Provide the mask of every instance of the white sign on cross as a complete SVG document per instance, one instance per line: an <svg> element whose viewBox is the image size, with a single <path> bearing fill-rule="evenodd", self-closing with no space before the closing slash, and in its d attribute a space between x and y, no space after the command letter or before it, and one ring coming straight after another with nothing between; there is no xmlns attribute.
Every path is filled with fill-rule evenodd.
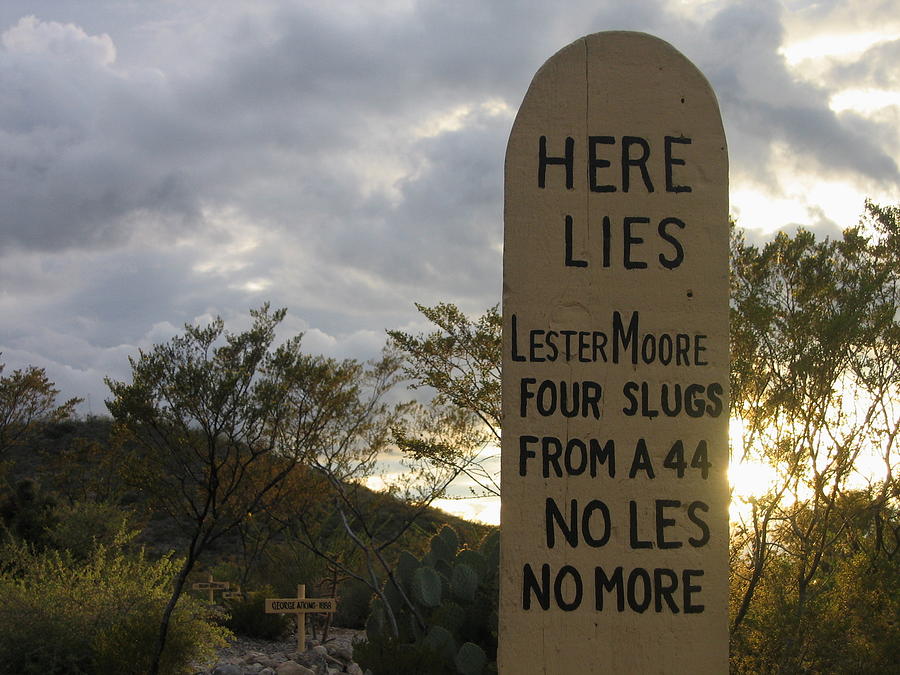
<svg viewBox="0 0 900 675"><path fill-rule="evenodd" d="M213 576L210 574L207 582L197 582L192 585L193 590L208 590L208 599L210 603L214 602L214 592L218 590L226 590L230 588L230 583L226 582L214 581Z"/></svg>
<svg viewBox="0 0 900 675"><path fill-rule="evenodd" d="M306 614L315 612L326 613L336 612L336 598L306 598L305 585L298 585L296 598L266 598L265 603L265 613L281 613L296 614L297 628L297 651L305 651L305 620Z"/></svg>

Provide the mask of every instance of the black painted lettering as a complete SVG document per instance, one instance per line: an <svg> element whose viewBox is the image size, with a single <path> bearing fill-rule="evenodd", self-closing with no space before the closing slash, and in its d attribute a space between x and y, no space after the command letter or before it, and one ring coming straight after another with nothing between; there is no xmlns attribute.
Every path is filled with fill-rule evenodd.
<svg viewBox="0 0 900 675"><path fill-rule="evenodd" d="M556 544L556 529L554 523L558 526L563 537L570 547L574 548L578 546L577 514L578 508L576 499L570 500L570 516L568 522L553 498L547 497L545 503L545 523L547 548L553 549Z"/></svg>
<svg viewBox="0 0 900 675"><path fill-rule="evenodd" d="M670 400L669 394L670 390L670 384L664 382L661 386L661 406L663 411L666 416L671 417L677 416L681 412L682 402L682 393L681 384L675 383L671 388L674 393L674 400Z"/></svg>
<svg viewBox="0 0 900 675"><path fill-rule="evenodd" d="M680 333L676 335L676 365L690 365L690 358L688 352L691 344L690 337L686 334Z"/></svg>
<svg viewBox="0 0 900 675"><path fill-rule="evenodd" d="M583 583L580 574L577 569L570 565L564 565L558 573L554 582L554 597L558 606L565 611L572 611L576 609L580 606L583 595ZM574 594L571 600L566 600L563 591L565 582L567 575L571 580L571 586L574 590Z"/></svg>
<svg viewBox="0 0 900 675"><path fill-rule="evenodd" d="M560 410L564 417L570 418L575 417L579 414L580 392L580 382L572 382L571 391L563 380L560 389Z"/></svg>
<svg viewBox="0 0 900 675"><path fill-rule="evenodd" d="M702 590L700 586L691 584L691 578L694 577L704 576L704 570L685 569L682 573L683 609L686 614L697 613L701 613L705 610L705 606L701 604L694 604L692 595Z"/></svg>
<svg viewBox="0 0 900 675"><path fill-rule="evenodd" d="M602 223L602 266L605 268L609 268L611 263L611 223L609 216L604 216Z"/></svg>
<svg viewBox="0 0 900 675"><path fill-rule="evenodd" d="M665 568L658 568L654 570L654 596L655 612L660 613L663 609L662 605L663 600L673 614L679 614L679 609L677 603L673 597L674 593L678 586L678 576L673 570Z"/></svg>
<svg viewBox="0 0 900 675"><path fill-rule="evenodd" d="M557 408L558 396L558 391L554 382L549 380L543 380L538 388L536 399L537 409L540 415L545 416L549 416L553 414Z"/></svg>
<svg viewBox="0 0 900 675"><path fill-rule="evenodd" d="M710 531L708 525L701 517L697 515L697 511L701 511L705 513L709 513L709 505L701 501L694 501L688 506L687 513L688 519L700 529L700 537L690 537L688 541L690 545L696 548L702 547L707 545L710 539Z"/></svg>
<svg viewBox="0 0 900 675"><path fill-rule="evenodd" d="M652 598L652 585L649 573L644 568L634 568L629 575L627 583L627 598L629 606L632 610L638 613L643 613L650 605ZM637 589L640 584L641 590Z"/></svg>
<svg viewBox="0 0 900 675"><path fill-rule="evenodd" d="M601 447L600 442L592 438L589 443L590 449L590 474L592 478L597 476L598 465L603 464L607 464L609 478L614 478L616 473L615 454L615 443L611 438Z"/></svg>
<svg viewBox="0 0 900 675"><path fill-rule="evenodd" d="M672 336L667 333L665 333L660 336L658 343L658 356L659 362L663 365L669 365L672 359L674 352L674 344Z"/></svg>
<svg viewBox="0 0 900 675"><path fill-rule="evenodd" d="M592 334L592 344L593 358L594 362L602 360L604 362L608 361L605 349L608 341L606 333L598 331L594 331Z"/></svg>
<svg viewBox="0 0 900 675"><path fill-rule="evenodd" d="M600 402L602 395L602 387L599 383L591 381L586 381L582 383L582 405L581 416L588 417L589 409L594 418L599 420L601 416L600 409Z"/></svg>
<svg viewBox="0 0 900 675"><path fill-rule="evenodd" d="M604 591L609 593L616 592L616 607L618 612L624 611L625 604L623 576L623 568L620 566L615 569L611 577L607 576L605 570L598 565L595 569L595 609L601 612L604 608Z"/></svg>
<svg viewBox="0 0 900 675"><path fill-rule="evenodd" d="M535 452L529 448L529 444L538 442L539 439L535 436L523 435L525 436L520 436L519 445L520 449L519 462L519 476L527 476L527 460L535 457Z"/></svg>
<svg viewBox="0 0 900 675"><path fill-rule="evenodd" d="M635 311L631 313L631 317L627 329L624 328L620 312L616 311L613 314L613 347L612 354L613 362L619 363L619 355L620 347L623 351L627 351L631 346L631 362L636 365L638 362L638 341L639 319L639 312Z"/></svg>
<svg viewBox="0 0 900 675"><path fill-rule="evenodd" d="M640 351L642 360L647 364L652 363L656 358L656 339L652 332L644 335L643 339L641 341L641 347Z"/></svg>
<svg viewBox="0 0 900 675"><path fill-rule="evenodd" d="M635 136L622 136L622 191L626 193L629 192L630 184L630 175L632 167L639 167L647 192L652 193L654 190L646 164L650 154L650 144L646 139ZM641 149L638 157L631 157L631 150L632 146L637 146Z"/></svg>
<svg viewBox="0 0 900 675"><path fill-rule="evenodd" d="M677 500L655 500L656 518L656 535L657 547L661 549L671 549L683 547L683 542L666 539L666 529L675 525L676 521L673 519L665 517L665 508L676 508L680 506L681 502Z"/></svg>
<svg viewBox="0 0 900 675"><path fill-rule="evenodd" d="M577 438L572 438L567 442L564 456L564 460L566 473L570 476L582 474L587 467L588 457L587 448L584 442ZM577 461L573 458L577 449Z"/></svg>
<svg viewBox="0 0 900 675"><path fill-rule="evenodd" d="M596 548L602 547L608 542L611 535L611 519L609 510L604 502L595 499L588 503L583 512L582 517L582 536L586 545ZM595 511L600 511L602 518L602 533L599 538L594 536L591 526L591 517Z"/></svg>
<svg viewBox="0 0 900 675"><path fill-rule="evenodd" d="M564 330L560 333L565 339L565 354L567 363L572 359L572 346L571 341L572 337L576 335L577 332L573 330Z"/></svg>
<svg viewBox="0 0 900 675"><path fill-rule="evenodd" d="M665 171L666 191L676 193L691 193L692 187L685 185L679 185L674 183L673 172L673 166L684 166L686 160L673 156L673 144L683 144L688 145L692 143L692 139L685 137L664 136L664 141Z"/></svg>
<svg viewBox="0 0 900 675"><path fill-rule="evenodd" d="M550 352L547 357L547 361L555 362L559 355L559 350L556 344L556 339L559 335L559 333L555 331L547 331L545 341L545 345L549 348Z"/></svg>
<svg viewBox="0 0 900 675"><path fill-rule="evenodd" d="M511 320L512 334L511 341L512 360L520 362L526 360L525 356L518 354L517 331L517 315L512 313Z"/></svg>
<svg viewBox="0 0 900 675"><path fill-rule="evenodd" d="M644 269L648 266L645 261L632 259L632 247L643 243L644 239L633 235L632 224L648 224L651 220L647 217L629 217L624 217L623 226L623 262L625 269Z"/></svg>
<svg viewBox="0 0 900 675"><path fill-rule="evenodd" d="M707 335L697 334L694 340L694 363L698 366L704 366L708 365L708 362L701 360L700 353L706 351L706 347L703 345L703 341L707 338Z"/></svg>
<svg viewBox="0 0 900 675"><path fill-rule="evenodd" d="M565 219L565 267L575 267L584 268L588 266L587 260L575 259L573 256L573 221L572 216L566 214Z"/></svg>
<svg viewBox="0 0 900 675"><path fill-rule="evenodd" d="M685 223L679 219L674 217L668 217L659 222L658 228L658 233L661 238L671 245L674 250L674 257L668 258L661 253L658 257L660 264L667 269L673 269L680 266L684 260L685 251L680 241L670 233L667 229L669 225L674 225L681 229L685 229Z"/></svg>
<svg viewBox="0 0 900 675"><path fill-rule="evenodd" d="M562 453L562 444L559 438L548 436L542 438L542 461L543 469L542 474L544 478L550 477L550 465L554 467L557 477L562 477L562 470L560 464L560 457Z"/></svg>
<svg viewBox="0 0 900 675"><path fill-rule="evenodd" d="M589 338L591 334L589 331L579 331L578 336L578 361L582 363L587 363L591 362L590 353L590 346Z"/></svg>
<svg viewBox="0 0 900 675"><path fill-rule="evenodd" d="M611 145L615 143L614 137L608 136L588 136L588 179L590 192L616 192L616 186L609 184L599 184L597 177L597 170L611 166L611 161L597 157L597 146L602 144L607 145Z"/></svg>
<svg viewBox="0 0 900 675"><path fill-rule="evenodd" d="M631 549L648 549L653 547L652 542L648 540L640 540L638 534L638 526L637 503L633 500L629 502L629 540Z"/></svg>
<svg viewBox="0 0 900 675"><path fill-rule="evenodd" d="M650 394L649 383L643 381L641 384L642 410L642 416L652 419L659 415L659 410L651 407L650 400Z"/></svg>
<svg viewBox="0 0 900 675"><path fill-rule="evenodd" d="M546 170L548 165L560 165L565 167L566 177L566 188L570 190L574 188L574 139L568 136L565 141L565 155L562 157L549 157L547 154L547 137L542 135L539 139L538 177L538 187L542 189L546 188Z"/></svg>
<svg viewBox="0 0 900 675"><path fill-rule="evenodd" d="M536 378L522 378L520 382L520 417L527 417L527 401L536 395L530 390L529 385L533 385L537 382Z"/></svg>
<svg viewBox="0 0 900 675"><path fill-rule="evenodd" d="M536 339L543 334L544 330L534 329L529 332L529 361L534 362L544 362L545 358L537 355L538 349L542 347L542 344Z"/></svg>
<svg viewBox="0 0 900 675"><path fill-rule="evenodd" d="M639 389L639 383L632 381L628 381L623 387L623 395L628 399L628 403L622 410L623 414L627 416L633 416L637 414L639 404L635 394Z"/></svg>
<svg viewBox="0 0 900 675"><path fill-rule="evenodd" d="M548 610L550 606L550 565L545 563L541 568L541 580L539 584L530 564L525 564L523 570L523 609L527 610L531 609L531 599L533 594L538 603L543 610Z"/></svg>
<svg viewBox="0 0 900 675"><path fill-rule="evenodd" d="M655 478L655 474L645 439L639 438L637 442L631 467L629 471L629 478L635 478L639 471L644 471L647 478L651 479Z"/></svg>
<svg viewBox="0 0 900 675"><path fill-rule="evenodd" d="M703 393L705 389L704 385L695 384L691 384L686 387L684 397L685 412L691 417L698 418L703 416L706 407L704 398L697 399L698 395Z"/></svg>
<svg viewBox="0 0 900 675"><path fill-rule="evenodd" d="M707 395L709 400L709 404L706 408L706 413L711 417L718 417L722 414L724 406L722 398L724 394L723 386L719 383L711 383L707 388Z"/></svg>

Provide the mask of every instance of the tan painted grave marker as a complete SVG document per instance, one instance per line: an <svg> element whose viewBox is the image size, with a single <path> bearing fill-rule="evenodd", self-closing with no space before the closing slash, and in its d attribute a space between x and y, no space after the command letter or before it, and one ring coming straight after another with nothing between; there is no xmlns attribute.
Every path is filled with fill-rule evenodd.
<svg viewBox="0 0 900 675"><path fill-rule="evenodd" d="M536 73L513 126L506 155L505 201L502 486L502 560L499 665L505 675L593 673L727 673L728 663L727 593L728 583L728 247L727 150L716 98L702 74L668 43L641 33L609 32L586 36L558 52Z"/></svg>
<svg viewBox="0 0 900 675"><path fill-rule="evenodd" d="M236 599L243 598L244 595L239 586L232 591L222 592L222 599Z"/></svg>
<svg viewBox="0 0 900 675"><path fill-rule="evenodd" d="M298 585L296 598L265 599L265 613L289 613L296 614L297 630L297 651L305 651L305 619L307 613L332 613L336 611L336 598L306 598L305 585Z"/></svg>
<svg viewBox="0 0 900 675"><path fill-rule="evenodd" d="M230 582L224 582L214 581L213 576L210 574L207 582L197 582L192 585L193 590L208 590L208 599L210 603L214 603L214 592L218 590L226 590L230 588Z"/></svg>

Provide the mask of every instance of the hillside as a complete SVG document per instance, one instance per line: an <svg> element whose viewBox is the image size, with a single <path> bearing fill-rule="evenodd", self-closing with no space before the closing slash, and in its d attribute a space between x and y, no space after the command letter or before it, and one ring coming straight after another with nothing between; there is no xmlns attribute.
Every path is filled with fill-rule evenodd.
<svg viewBox="0 0 900 675"><path fill-rule="evenodd" d="M45 425L9 452L6 458L6 503L18 483L29 480L38 496L57 506L96 502L114 505L128 514L130 525L139 532L134 541L156 557L174 550L178 556L185 547L185 539L168 515L153 507L149 494L127 483L112 448L116 441L113 420L99 416ZM347 577L298 542L292 522L273 525L259 516L251 521L252 526L235 529L216 541L204 555L191 578L203 581L210 572L218 579L243 580L246 590L263 584L288 593L301 582L330 592L343 583L345 592L367 606L368 594L358 583L348 583ZM383 541L397 541L384 549L390 559L406 548L417 556L427 549L429 539L445 524L452 526L463 543L473 546L494 528L465 520L430 507L417 512L409 505L384 493L376 493L360 484L347 485L372 531L377 531ZM319 501L304 494L300 516L305 530L325 533L322 547L352 568L361 563L343 531L342 522L326 497ZM364 607L354 607L344 621L359 626L364 619ZM291 513L291 503L281 506L284 513Z"/></svg>

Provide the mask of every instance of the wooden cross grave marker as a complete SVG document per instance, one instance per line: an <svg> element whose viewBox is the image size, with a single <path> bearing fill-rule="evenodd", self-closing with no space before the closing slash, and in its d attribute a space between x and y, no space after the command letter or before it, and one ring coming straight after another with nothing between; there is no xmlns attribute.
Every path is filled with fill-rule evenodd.
<svg viewBox="0 0 900 675"><path fill-rule="evenodd" d="M214 581L213 576L210 574L207 582L197 582L192 585L192 589L197 590L208 590L208 599L210 603L214 603L214 592L218 590L226 590L230 588L230 583L228 582Z"/></svg>
<svg viewBox="0 0 900 675"><path fill-rule="evenodd" d="M240 587L238 586L232 591L226 591L222 593L222 599L238 599L243 598L243 593Z"/></svg>
<svg viewBox="0 0 900 675"><path fill-rule="evenodd" d="M336 611L336 598L306 598L306 589L305 584L297 585L297 598L266 598L265 603L265 613L281 613L296 614L297 630L297 651L305 652L305 618L307 613L332 613Z"/></svg>

